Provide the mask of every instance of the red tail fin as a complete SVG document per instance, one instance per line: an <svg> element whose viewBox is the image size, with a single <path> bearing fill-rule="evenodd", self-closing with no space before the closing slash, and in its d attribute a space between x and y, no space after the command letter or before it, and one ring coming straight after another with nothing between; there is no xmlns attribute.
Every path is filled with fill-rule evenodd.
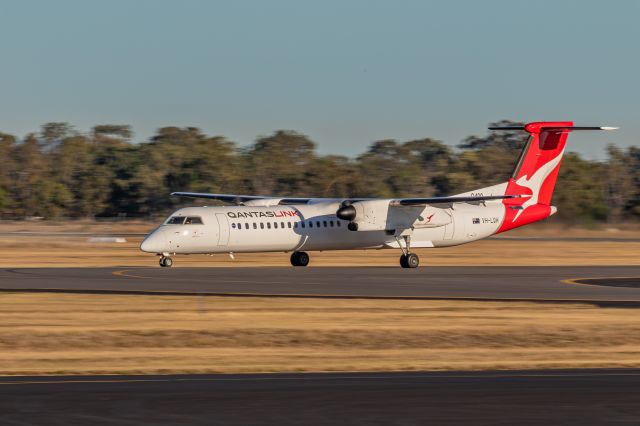
<svg viewBox="0 0 640 426"><path fill-rule="evenodd" d="M528 194L530 198L520 199L505 199L503 202L506 208L504 221L498 232L501 232L546 218L556 211L550 204L558 174L568 134L571 130L588 128L573 128L573 122L534 122L526 125L523 129L529 133L530 137L522 153L512 176L507 185L506 194Z"/></svg>

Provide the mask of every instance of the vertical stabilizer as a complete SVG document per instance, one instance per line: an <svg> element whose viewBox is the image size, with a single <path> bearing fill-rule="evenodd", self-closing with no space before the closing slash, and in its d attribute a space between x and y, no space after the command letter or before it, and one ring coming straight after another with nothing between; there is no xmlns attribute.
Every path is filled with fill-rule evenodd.
<svg viewBox="0 0 640 426"><path fill-rule="evenodd" d="M530 134L529 139L522 152L511 178L507 184L505 194L512 194L527 195L530 197L508 199L502 200L505 207L505 216L502 224L497 232L501 232L544 219L555 213L556 208L550 205L563 156L568 135L573 130L610 130L615 128L605 127L575 127L572 122L534 122L521 127L499 128L490 128L494 130L524 130Z"/></svg>

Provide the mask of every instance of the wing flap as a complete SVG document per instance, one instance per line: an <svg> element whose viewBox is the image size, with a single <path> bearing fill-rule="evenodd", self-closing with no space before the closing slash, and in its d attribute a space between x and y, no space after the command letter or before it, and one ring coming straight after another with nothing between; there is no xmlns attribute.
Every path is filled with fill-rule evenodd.
<svg viewBox="0 0 640 426"><path fill-rule="evenodd" d="M440 197L418 198L408 198L392 200L390 204L392 206L419 206L435 204L467 203L469 203L496 200L518 198L529 198L529 195L507 194L509 195L470 196L460 196Z"/></svg>

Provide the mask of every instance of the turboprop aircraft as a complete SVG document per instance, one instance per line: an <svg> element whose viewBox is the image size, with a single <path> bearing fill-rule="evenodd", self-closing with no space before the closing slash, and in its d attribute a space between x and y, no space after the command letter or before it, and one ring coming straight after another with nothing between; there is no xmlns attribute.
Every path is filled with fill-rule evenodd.
<svg viewBox="0 0 640 426"><path fill-rule="evenodd" d="M191 207L178 210L143 240L140 247L142 251L159 254L161 267L172 267L172 255L228 253L253 252L290 252L292 266L307 266L310 259L307 251L390 248L401 250L400 265L404 268L417 268L420 260L411 248L433 248L454 246L478 240L544 219L555 213L557 208L550 205L568 134L577 130L613 130L613 127L575 127L572 122L533 122L519 127L490 127L490 130L521 130L530 134L509 181L452 196L438 197L375 199L371 198L316 198L173 192L174 196L211 199L232 204L228 206Z"/></svg>

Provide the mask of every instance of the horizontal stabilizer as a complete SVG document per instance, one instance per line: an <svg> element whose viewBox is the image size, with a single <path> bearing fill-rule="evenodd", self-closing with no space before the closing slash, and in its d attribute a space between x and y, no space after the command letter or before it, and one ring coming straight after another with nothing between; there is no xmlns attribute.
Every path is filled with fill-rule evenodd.
<svg viewBox="0 0 640 426"><path fill-rule="evenodd" d="M604 126L542 126L540 131L568 131L591 130L615 130L619 129L618 127ZM519 131L527 130L528 132L527 126L500 126L496 127L490 127L487 129L492 130Z"/></svg>

